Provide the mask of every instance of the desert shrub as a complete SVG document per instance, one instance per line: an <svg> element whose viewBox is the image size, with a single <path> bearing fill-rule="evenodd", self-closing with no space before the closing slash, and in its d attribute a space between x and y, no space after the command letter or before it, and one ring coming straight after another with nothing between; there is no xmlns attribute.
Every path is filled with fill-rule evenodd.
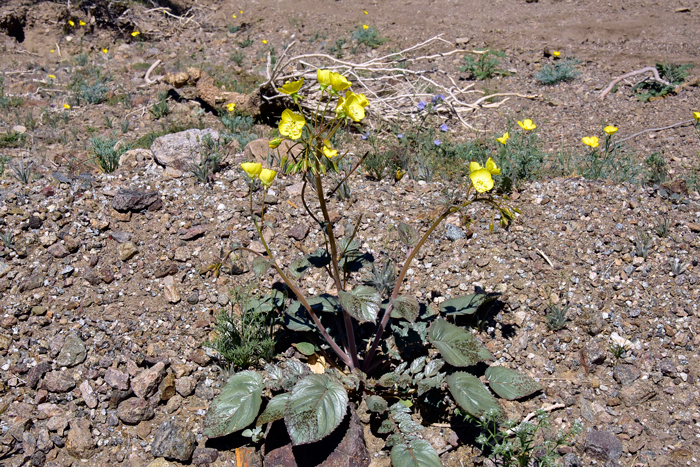
<svg viewBox="0 0 700 467"><path fill-rule="evenodd" d="M390 39L383 37L381 37L378 30L374 26L370 26L365 28L365 26L361 26L354 31L352 35L352 39L356 41L360 45L364 45L371 48L377 48L388 41Z"/></svg>
<svg viewBox="0 0 700 467"><path fill-rule="evenodd" d="M581 74L575 67L581 62L579 60L571 58L566 59L557 61L552 64L545 64L540 71L535 74L535 79L540 83L546 85L553 85L562 82L572 81Z"/></svg>
<svg viewBox="0 0 700 467"><path fill-rule="evenodd" d="M663 97L674 91L678 85L680 85L689 74L694 65L690 64L685 65L673 64L662 64L655 64L660 77L670 83L669 85L653 80L643 80L632 88L632 92L640 102L649 102L651 99Z"/></svg>
<svg viewBox="0 0 700 467"><path fill-rule="evenodd" d="M118 169L121 155L131 148L129 145L118 139L114 136L108 138L96 136L89 139L95 161L100 168L106 173L111 173Z"/></svg>
<svg viewBox="0 0 700 467"><path fill-rule="evenodd" d="M469 73L470 77L477 80L482 80L491 79L497 76L508 76L509 72L500 68L500 58L506 57L505 52L493 50L487 50L475 56L470 54L464 57L465 63L460 69L460 71Z"/></svg>

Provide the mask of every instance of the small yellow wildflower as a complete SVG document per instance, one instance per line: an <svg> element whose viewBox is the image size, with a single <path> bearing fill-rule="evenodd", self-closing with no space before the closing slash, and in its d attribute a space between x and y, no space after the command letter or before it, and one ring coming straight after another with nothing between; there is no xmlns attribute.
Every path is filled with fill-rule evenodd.
<svg viewBox="0 0 700 467"><path fill-rule="evenodd" d="M263 44L267 44L267 40L265 39L263 39L262 42Z"/></svg>
<svg viewBox="0 0 700 467"><path fill-rule="evenodd" d="M561 52L559 51L553 51L552 54L553 56L558 58L559 56L560 58Z"/></svg>
<svg viewBox="0 0 700 467"><path fill-rule="evenodd" d="M275 178L277 174L277 172L273 170L269 169L262 169L261 174L260 172L259 177L262 183L265 187L269 187L271 185Z"/></svg>
<svg viewBox="0 0 700 467"><path fill-rule="evenodd" d="M369 30L369 26L365 24L363 25L363 29L367 30L368 28Z"/></svg>
<svg viewBox="0 0 700 467"><path fill-rule="evenodd" d="M395 174L395 179L396 181L400 181L402 179L406 172L399 168Z"/></svg>
<svg viewBox="0 0 700 467"><path fill-rule="evenodd" d="M618 128L613 126L609 126L611 125L604 127L604 132L608 135L612 135L618 131Z"/></svg>
<svg viewBox="0 0 700 467"><path fill-rule="evenodd" d="M85 26L86 24L87 23L81 20L79 22L80 27L81 26Z"/></svg>
<svg viewBox="0 0 700 467"><path fill-rule="evenodd" d="M281 120L279 124L279 130L281 134L295 140L299 139L302 135L302 130L306 123L303 115L296 114L289 109L285 109L281 116Z"/></svg>
<svg viewBox="0 0 700 467"><path fill-rule="evenodd" d="M324 144L322 148L322 151L325 156L329 159L333 158L333 157L337 156L338 151L332 148L331 144L329 140L324 140Z"/></svg>
<svg viewBox="0 0 700 467"><path fill-rule="evenodd" d="M268 143L269 148L274 149L280 146L281 142L282 142L281 138L275 138Z"/></svg>
<svg viewBox="0 0 700 467"><path fill-rule="evenodd" d="M239 10L239 13L242 14L243 14L243 10Z"/></svg>
<svg viewBox="0 0 700 467"><path fill-rule="evenodd" d="M139 31L133 31L131 34L132 37L135 37L141 34L140 33Z"/></svg>
<svg viewBox="0 0 700 467"><path fill-rule="evenodd" d="M232 18L236 19L237 17L238 16L234 14L233 13Z"/></svg>
<svg viewBox="0 0 700 467"><path fill-rule="evenodd" d="M349 118L356 122L358 122L365 118L365 112L364 108L368 105L368 99L362 94L355 94L348 90L345 96L342 109Z"/></svg>
<svg viewBox="0 0 700 467"><path fill-rule="evenodd" d="M494 187L494 183L492 175L500 175L500 168L498 168L492 158L488 158L485 168L476 162L470 162L470 179L477 192L482 193L489 191Z"/></svg>
<svg viewBox="0 0 700 467"><path fill-rule="evenodd" d="M693 112L692 114L694 119L699 122L700 122L700 112Z"/></svg>
<svg viewBox="0 0 700 467"><path fill-rule="evenodd" d="M64 109L68 110L72 108L71 107L70 105L66 103L67 104L63 104Z"/></svg>
<svg viewBox="0 0 700 467"><path fill-rule="evenodd" d="M55 49L51 49L50 52L51 53L55 53Z"/></svg>
<svg viewBox="0 0 700 467"><path fill-rule="evenodd" d="M507 141L509 138L509 132L505 132L502 137L498 138L496 140L504 145L506 145Z"/></svg>
<svg viewBox="0 0 700 467"><path fill-rule="evenodd" d="M333 89L337 92L343 91L347 89L352 86L352 83L350 82L343 76L338 73L330 72L330 83Z"/></svg>
<svg viewBox="0 0 700 467"><path fill-rule="evenodd" d="M251 179L255 178L257 176L261 173L262 169L262 163L245 162L245 163L240 164L241 167Z"/></svg>
<svg viewBox="0 0 700 467"><path fill-rule="evenodd" d="M226 105L226 107L229 112L233 112L235 109L236 104L234 103L230 103Z"/></svg>
<svg viewBox="0 0 700 467"><path fill-rule="evenodd" d="M592 137L583 137L582 140L584 144L589 146L593 148L595 148L599 146L599 141L598 137L594 136L590 136Z"/></svg>
<svg viewBox="0 0 700 467"><path fill-rule="evenodd" d="M367 10L364 10L364 14L367 15L368 15L368 14Z"/></svg>
<svg viewBox="0 0 700 467"><path fill-rule="evenodd" d="M103 48L102 51L104 54L108 54L109 51L108 48Z"/></svg>
<svg viewBox="0 0 700 467"><path fill-rule="evenodd" d="M51 74L50 75L49 73L48 78L52 79L56 79L56 76Z"/></svg>
<svg viewBox="0 0 700 467"><path fill-rule="evenodd" d="M304 78L301 78L300 80L292 82L286 82L282 87L278 89L281 93L291 95L295 94L299 91L302 86L304 82Z"/></svg>
<svg viewBox="0 0 700 467"><path fill-rule="evenodd" d="M533 130L537 127L533 122L531 119L526 119L523 121L519 121L517 122L520 127L524 130L529 131Z"/></svg>
<svg viewBox="0 0 700 467"><path fill-rule="evenodd" d="M329 70L317 69L317 79L322 88L325 89L327 86L331 85L331 73Z"/></svg>
<svg viewBox="0 0 700 467"><path fill-rule="evenodd" d="M68 22L69 26L74 27L75 25L74 21L70 20Z"/></svg>

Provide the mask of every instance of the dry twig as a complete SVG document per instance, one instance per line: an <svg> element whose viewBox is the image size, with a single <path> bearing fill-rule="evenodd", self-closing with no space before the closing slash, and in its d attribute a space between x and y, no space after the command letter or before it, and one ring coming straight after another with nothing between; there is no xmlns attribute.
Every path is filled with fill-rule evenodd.
<svg viewBox="0 0 700 467"><path fill-rule="evenodd" d="M655 80L663 84L668 86L672 84L665 80L661 78L656 67L645 67L645 68L633 71L620 76L612 81L605 90L601 93L600 98L604 99L608 93L612 90L615 85L624 79L629 77L648 72L652 73Z"/></svg>

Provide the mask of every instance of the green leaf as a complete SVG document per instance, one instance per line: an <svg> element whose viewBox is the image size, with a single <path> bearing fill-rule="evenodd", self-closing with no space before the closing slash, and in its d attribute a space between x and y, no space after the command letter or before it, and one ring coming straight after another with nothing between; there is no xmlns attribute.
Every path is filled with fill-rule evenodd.
<svg viewBox="0 0 700 467"><path fill-rule="evenodd" d="M286 405L288 403L289 393L283 393L275 396L269 401L265 409L256 422L256 426L260 426L267 423L270 423L283 418L285 413Z"/></svg>
<svg viewBox="0 0 700 467"><path fill-rule="evenodd" d="M420 311L420 306L417 300L413 297L405 295L401 295L391 300L393 307L391 317L394 318L402 318L412 322L416 320Z"/></svg>
<svg viewBox="0 0 700 467"><path fill-rule="evenodd" d="M542 389L541 385L531 378L508 368L497 366L492 366L486 370L485 375L489 383L490 388L501 397L509 400L513 400L525 397L530 395L537 391Z"/></svg>
<svg viewBox="0 0 700 467"><path fill-rule="evenodd" d="M391 460L393 466L408 467L442 467L442 464L434 448L426 441L422 439L414 439L406 443L399 443L394 445L391 451Z"/></svg>
<svg viewBox="0 0 700 467"><path fill-rule="evenodd" d="M252 269L256 276L260 277L266 272L270 265L271 261L259 256L256 256L252 264Z"/></svg>
<svg viewBox="0 0 700 467"><path fill-rule="evenodd" d="M469 315L474 313L483 304L494 299L488 300L490 295L481 293L476 293L447 300L441 303L440 311L449 315Z"/></svg>
<svg viewBox="0 0 700 467"><path fill-rule="evenodd" d="M386 400L380 396L372 395L365 398L366 405L371 412L382 413L386 411L388 405Z"/></svg>
<svg viewBox="0 0 700 467"><path fill-rule="evenodd" d="M319 248L311 254L306 257L308 262L314 267L318 268L322 268L326 266L331 263L331 258L328 252L324 248Z"/></svg>
<svg viewBox="0 0 700 467"><path fill-rule="evenodd" d="M292 344L298 351L304 355L309 356L314 354L315 352L315 347L313 344L306 342L302 342L300 343L296 343Z"/></svg>
<svg viewBox="0 0 700 467"><path fill-rule="evenodd" d="M297 301L295 301L286 309L283 318L285 326L292 331L301 332L313 331L316 330L315 324L309 316L305 308Z"/></svg>
<svg viewBox="0 0 700 467"><path fill-rule="evenodd" d="M398 227L398 232L400 241L410 248L416 245L420 239L419 235L415 228L408 224L404 223L400 223Z"/></svg>
<svg viewBox="0 0 700 467"><path fill-rule="evenodd" d="M349 399L346 391L342 384L327 374L320 375L310 375L297 382L290 394L285 413L285 423L293 445L308 444L322 439L334 431L344 418L346 412Z"/></svg>
<svg viewBox="0 0 700 467"><path fill-rule="evenodd" d="M242 371L232 376L222 390L221 394L213 400L205 416L204 423L205 428L204 432L207 437L217 437L224 436L247 427L254 421L259 411L262 401L263 377L254 371Z"/></svg>
<svg viewBox="0 0 700 467"><path fill-rule="evenodd" d="M447 377L447 384L451 394L459 406L468 413L478 418L489 413L500 419L504 413L498 402L478 378L465 372L457 372Z"/></svg>
<svg viewBox="0 0 700 467"><path fill-rule="evenodd" d="M297 280L301 278L304 272L305 272L313 266L311 264L306 257L301 257L291 262L289 268L289 272L293 279Z"/></svg>
<svg viewBox="0 0 700 467"><path fill-rule="evenodd" d="M396 373L392 372L393 373L386 373L381 376L377 383L378 384L383 387L391 387L398 383L398 376Z"/></svg>
<svg viewBox="0 0 700 467"><path fill-rule="evenodd" d="M375 323L381 306L381 297L378 291L373 288L366 286L357 286L350 292L341 291L339 294L341 303L344 309L353 317L361 323L366 322L370 322Z"/></svg>
<svg viewBox="0 0 700 467"><path fill-rule="evenodd" d="M430 327L428 333L428 339L440 352L445 361L454 366L461 367L470 366L492 357L486 348L470 333L462 328L441 319L437 319Z"/></svg>

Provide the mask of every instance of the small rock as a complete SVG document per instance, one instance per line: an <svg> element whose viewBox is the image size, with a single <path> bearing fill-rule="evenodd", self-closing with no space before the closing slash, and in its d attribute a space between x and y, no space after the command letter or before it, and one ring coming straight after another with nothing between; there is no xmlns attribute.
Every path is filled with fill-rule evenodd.
<svg viewBox="0 0 700 467"><path fill-rule="evenodd" d="M89 283L94 286L98 285L102 282L102 278L98 272L94 269L90 267L86 267L83 273L83 278Z"/></svg>
<svg viewBox="0 0 700 467"><path fill-rule="evenodd" d="M107 384L113 388L124 391L129 389L129 375L116 369L110 368L105 371L104 379Z"/></svg>
<svg viewBox="0 0 700 467"><path fill-rule="evenodd" d="M168 276L164 278L164 295L166 299L169 303L177 303L181 300L181 296L177 288L174 283L174 279L173 276Z"/></svg>
<svg viewBox="0 0 700 467"><path fill-rule="evenodd" d="M178 394L179 394L183 397L187 397L191 395L194 391L197 385L196 379L188 376L180 378L175 381L175 388Z"/></svg>
<svg viewBox="0 0 700 467"><path fill-rule="evenodd" d="M198 225L192 227L188 229L181 229L178 233L178 237L183 240L192 240L206 233L206 225Z"/></svg>
<svg viewBox="0 0 700 467"><path fill-rule="evenodd" d="M81 363L86 359L87 353L85 346L79 336L75 333L71 333L66 338L59 354L56 360L56 365L63 367L72 367Z"/></svg>
<svg viewBox="0 0 700 467"><path fill-rule="evenodd" d="M70 430L66 442L66 450L73 456L82 459L89 459L94 452L96 443L95 442L92 435L92 428L90 422L86 419L82 418L78 418L70 421Z"/></svg>
<svg viewBox="0 0 700 467"><path fill-rule="evenodd" d="M154 273L156 278L161 278L170 275L176 275L179 271L178 266L174 263L166 263L157 267Z"/></svg>
<svg viewBox="0 0 700 467"><path fill-rule="evenodd" d="M176 394L175 381L175 377L172 373L168 373L159 385L158 389L160 396L161 401L167 401Z"/></svg>
<svg viewBox="0 0 700 467"><path fill-rule="evenodd" d="M40 274L36 274L29 277L20 285L19 290L21 292L26 292L34 290L43 286L44 280L44 276Z"/></svg>
<svg viewBox="0 0 700 467"><path fill-rule="evenodd" d="M161 201L157 191L146 192L135 190L120 190L114 197L112 201L112 208L119 212L136 211L140 211L147 208L152 211L151 206L152 206Z"/></svg>
<svg viewBox="0 0 700 467"><path fill-rule="evenodd" d="M215 462L218 458L218 450L211 448L198 448L194 450L192 458L192 463L195 465L208 465Z"/></svg>
<svg viewBox="0 0 700 467"><path fill-rule="evenodd" d="M111 231L109 234L111 238L118 242L119 243L125 243L130 241L133 235L130 233L118 231Z"/></svg>
<svg viewBox="0 0 700 467"><path fill-rule="evenodd" d="M583 465L580 459L575 453L571 452L566 454L562 457L563 467L583 467Z"/></svg>
<svg viewBox="0 0 700 467"><path fill-rule="evenodd" d="M214 141L219 141L219 132L212 129L189 129L185 131L173 133L156 138L150 148L156 162L160 165L169 168L173 168L181 172L189 171L192 164L199 164L206 149L204 139L209 138Z"/></svg>
<svg viewBox="0 0 700 467"><path fill-rule="evenodd" d="M120 403L117 409L117 417L123 422L127 424L134 425L139 423L142 421L152 419L155 415L154 407L146 400L136 397L132 397Z"/></svg>
<svg viewBox="0 0 700 467"><path fill-rule="evenodd" d="M30 216L28 222L29 227L32 229L38 229L42 227L43 223L42 219L40 217L34 216Z"/></svg>
<svg viewBox="0 0 700 467"><path fill-rule="evenodd" d="M308 234L309 230L309 226L302 224L297 224L291 228L287 231L287 235L292 238L298 241L303 241Z"/></svg>
<svg viewBox="0 0 700 467"><path fill-rule="evenodd" d="M628 364L618 364L613 371L613 376L616 381L621 385L626 386L632 383L637 380L641 376L640 372L634 365Z"/></svg>
<svg viewBox="0 0 700 467"><path fill-rule="evenodd" d="M199 365L204 366L208 365L211 359L206 353L203 349L197 349L189 355L190 359Z"/></svg>
<svg viewBox="0 0 700 467"><path fill-rule="evenodd" d="M194 290L186 299L187 303L191 305L196 305L199 301L199 292L198 290Z"/></svg>
<svg viewBox="0 0 700 467"><path fill-rule="evenodd" d="M79 387L82 397L86 404L89 408L93 408L97 407L98 403L97 396L96 398L95 392L88 381L84 381Z"/></svg>
<svg viewBox="0 0 700 467"><path fill-rule="evenodd" d="M46 307L42 306L33 306L31 310L31 314L34 316L43 316L45 315L47 311Z"/></svg>
<svg viewBox="0 0 700 467"><path fill-rule="evenodd" d="M451 241L455 241L459 239L463 239L466 238L466 233L459 227L455 225L451 224L446 224L446 237Z"/></svg>
<svg viewBox="0 0 700 467"><path fill-rule="evenodd" d="M127 242L119 245L119 256L121 261L126 262L139 252L136 246L133 242Z"/></svg>
<svg viewBox="0 0 700 467"><path fill-rule="evenodd" d="M617 461L622 454L622 443L613 433L602 431L593 430L586 435L585 444L584 448L587 453L593 457L603 461Z"/></svg>
<svg viewBox="0 0 700 467"><path fill-rule="evenodd" d="M44 361L37 364L37 365L30 369L27 375L26 382L27 387L28 387L34 390L41 379L47 372L51 370L51 366L49 362Z"/></svg>
<svg viewBox="0 0 700 467"><path fill-rule="evenodd" d="M76 382L70 374L66 371L53 371L46 374L43 381L43 388L52 393L64 393L70 391L76 387Z"/></svg>
<svg viewBox="0 0 700 467"><path fill-rule="evenodd" d="M173 465L163 458L157 458L149 463L146 467L172 467Z"/></svg>
<svg viewBox="0 0 700 467"><path fill-rule="evenodd" d="M178 425L172 420L167 420L160 425L154 436L154 440L152 444L152 454L157 457L161 457L187 462L191 459L195 448L196 438L194 434L189 430L182 426Z"/></svg>
<svg viewBox="0 0 700 467"><path fill-rule="evenodd" d="M139 375L132 379L132 388L136 396L144 399L154 394L157 389L160 382L165 374L165 364L161 362L157 362L152 368L143 371Z"/></svg>

